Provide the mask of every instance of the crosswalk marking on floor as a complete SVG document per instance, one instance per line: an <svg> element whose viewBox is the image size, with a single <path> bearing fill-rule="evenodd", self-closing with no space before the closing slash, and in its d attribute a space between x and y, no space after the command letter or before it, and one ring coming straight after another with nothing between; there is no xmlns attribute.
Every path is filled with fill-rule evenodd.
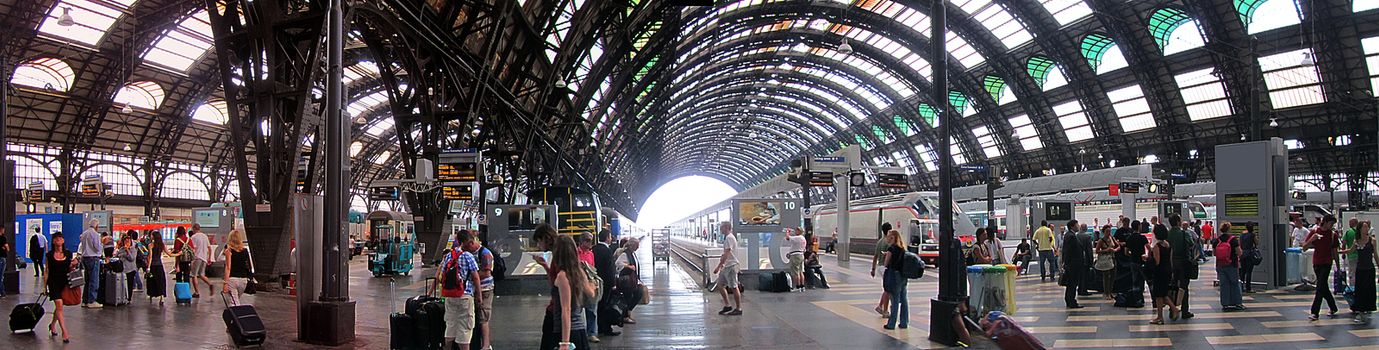
<svg viewBox="0 0 1379 350"><path fill-rule="evenodd" d="M1032 326L1030 327L1023 327L1028 331L1035 334L1073 333L1097 333L1097 326Z"/></svg>
<svg viewBox="0 0 1379 350"><path fill-rule="evenodd" d="M872 300L848 300L846 301L817 301L811 303L820 308L831 312L860 325L922 349L934 349L947 348L942 344L927 341L928 332L924 330L928 325L927 313L919 310L912 306L911 311L911 320L908 329L884 330L881 326L885 320L880 318L874 313L860 309L854 305L871 304Z"/></svg>
<svg viewBox="0 0 1379 350"><path fill-rule="evenodd" d="M1183 324L1147 325L1133 325L1129 326L1129 332L1158 332L1181 331L1195 331L1218 330L1231 330L1235 328L1229 323L1185 323Z"/></svg>
<svg viewBox="0 0 1379 350"><path fill-rule="evenodd" d="M1097 312L1101 311L1101 308L1096 306L1090 306L1079 309L1068 309L1064 307L1038 307L1018 308L1018 311L1023 312Z"/></svg>
<svg viewBox="0 0 1379 350"><path fill-rule="evenodd" d="M1054 342L1053 348L1057 349L1076 348L1098 348L1121 347L1169 347L1173 346L1172 341L1168 338L1130 338L1126 339L1060 339Z"/></svg>
<svg viewBox="0 0 1379 350"><path fill-rule="evenodd" d="M1366 338L1370 338L1379 337L1379 329L1368 329L1364 330L1352 330L1348 332L1357 337Z"/></svg>
<svg viewBox="0 0 1379 350"><path fill-rule="evenodd" d="M1225 336L1211 336L1205 337L1208 343L1214 345L1264 344L1267 343L1290 342L1305 341L1315 341L1324 340L1324 338L1314 333L1280 333L1276 334L1263 334L1247 335Z"/></svg>
<svg viewBox="0 0 1379 350"><path fill-rule="evenodd" d="M1261 325L1268 328L1287 328L1300 327L1323 326L1348 325L1352 323L1352 320L1348 319L1322 319L1317 321L1301 320L1279 321L1271 321L1261 322Z"/></svg>

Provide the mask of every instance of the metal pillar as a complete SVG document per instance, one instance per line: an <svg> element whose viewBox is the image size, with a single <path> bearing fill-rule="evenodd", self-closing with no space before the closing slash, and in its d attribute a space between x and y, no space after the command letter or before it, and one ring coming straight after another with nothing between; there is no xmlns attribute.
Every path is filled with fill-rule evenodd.
<svg viewBox="0 0 1379 350"><path fill-rule="evenodd" d="M930 58L932 62L934 79L932 87L932 101L938 108L939 129L938 136L939 169L938 174L939 210L939 289L937 299L931 299L930 328L929 340L951 345L956 343L956 334L952 328L952 311L962 301L965 287L964 265L962 260L961 249L954 238L953 223L952 175L953 171L950 134L949 130L953 123L948 112L947 48L946 41L946 1L932 1L929 13L932 21Z"/></svg>
<svg viewBox="0 0 1379 350"><path fill-rule="evenodd" d="M835 174L835 176L843 178L840 184L835 177L835 186L838 186L838 193L835 197L835 202L837 210L837 226L839 234L839 242L835 247L839 252L837 255L837 259L840 264L846 264L850 259L850 225L849 221L850 213L851 179L850 172L846 172L840 175Z"/></svg>

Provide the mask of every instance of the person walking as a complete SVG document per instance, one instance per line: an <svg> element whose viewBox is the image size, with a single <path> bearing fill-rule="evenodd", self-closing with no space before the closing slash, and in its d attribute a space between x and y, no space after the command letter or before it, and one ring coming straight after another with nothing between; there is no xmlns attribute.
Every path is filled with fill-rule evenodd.
<svg viewBox="0 0 1379 350"><path fill-rule="evenodd" d="M208 236L202 231L199 224L193 224L192 228L191 243L193 254L193 259L190 264L190 271L189 275L192 280L190 284L193 288L193 298L200 298L199 289L197 281L203 282L207 287L208 292L213 290L213 285L205 273L207 266L213 262L212 257L212 248Z"/></svg>
<svg viewBox="0 0 1379 350"><path fill-rule="evenodd" d="M548 316L543 323L543 334L540 349L554 349L561 350L586 349L590 348L586 334L581 303L586 295L592 297L592 286L589 286L580 266L574 241L568 236L561 235L553 237L552 261L549 262L548 274L552 275L551 301L548 307Z"/></svg>
<svg viewBox="0 0 1379 350"><path fill-rule="evenodd" d="M1063 270L1062 283L1065 287L1064 301L1067 308L1072 309L1084 308L1077 301L1079 286L1083 281L1083 274L1087 268L1087 264L1091 261L1089 249L1082 248L1083 241L1077 236L1081 234L1075 231L1069 231L1064 237L1062 245L1063 249L1062 260ZM1074 228L1079 227L1077 220L1068 221L1068 227Z"/></svg>
<svg viewBox="0 0 1379 350"><path fill-rule="evenodd" d="M614 266L619 272L618 281L615 285L615 294L620 295L626 308L623 315L619 316L623 324L636 324L636 320L630 313L640 302L643 297L643 289L640 277L640 264L636 252L640 246L640 239L629 236L615 259Z"/></svg>
<svg viewBox="0 0 1379 350"><path fill-rule="evenodd" d="M455 236L451 247L442 260L436 278L442 286L441 292L445 307L444 320L446 325L444 337L445 341L444 349L450 349L458 344L460 349L468 349L472 338L475 325L475 309L476 287L482 284L478 271L478 265L474 256L462 247L472 239L469 230L460 230ZM552 258L558 262L561 258ZM575 312L583 313L582 309Z"/></svg>
<svg viewBox="0 0 1379 350"><path fill-rule="evenodd" d="M1254 232L1252 226L1248 225L1244 227L1244 232L1239 236L1241 252L1240 269L1243 288L1243 293L1248 294L1252 294L1253 274L1254 268L1262 262L1262 257L1259 251L1260 243L1260 239L1258 234ZM1230 232L1231 224L1228 222L1222 222L1220 232Z"/></svg>
<svg viewBox="0 0 1379 350"><path fill-rule="evenodd" d="M714 268L713 272L716 276L716 287L723 301L724 306L717 314L731 316L742 315L741 297L738 278L739 270L739 263L736 254L738 241L732 230L732 224L728 222L720 222L720 232L723 237L722 251L718 265ZM729 302L729 293L733 296L731 306Z"/></svg>
<svg viewBox="0 0 1379 350"><path fill-rule="evenodd" d="M1239 270L1242 253L1239 239L1228 231L1224 231L1218 234L1217 243L1213 248L1213 254L1216 258L1216 268L1220 290L1220 301L1223 311L1236 311L1244 309L1241 283L1239 276Z"/></svg>
<svg viewBox="0 0 1379 350"><path fill-rule="evenodd" d="M1333 263L1338 261L1339 257L1338 250L1339 242L1338 235L1334 229L1336 218L1332 215L1326 215L1318 229L1311 233L1304 242L1303 247L1310 247L1314 249L1313 266L1317 279L1315 295L1310 311L1309 320L1314 321L1318 319L1321 304L1324 299L1330 308L1329 316L1334 317L1338 311L1334 297L1330 289L1329 277Z"/></svg>
<svg viewBox="0 0 1379 350"><path fill-rule="evenodd" d="M64 239L62 233L54 232L52 239L54 246L43 260L46 260L44 276L44 289L48 294L48 298L54 301L54 315L49 325L50 337L56 336L60 328L64 343L70 343L70 337L66 325L64 313L64 302L63 298L69 288L68 273L73 269L78 268L77 263L73 258L72 254L63 247Z"/></svg>
<svg viewBox="0 0 1379 350"><path fill-rule="evenodd" d="M174 282L191 282L190 277L190 269L191 261L194 260L194 251L191 247L190 237L185 227L178 226L176 232L174 242L174 246L171 251L165 252L167 256L173 258L175 262L174 271Z"/></svg>
<svg viewBox="0 0 1379 350"><path fill-rule="evenodd" d="M1171 260L1172 248L1163 235L1156 234L1155 243L1148 249L1149 253L1147 262L1152 276L1150 292L1155 309L1155 316L1149 323L1159 325L1164 324L1163 311L1165 307L1170 308L1170 318L1177 320L1179 316L1179 311L1171 296L1173 273Z"/></svg>
<svg viewBox="0 0 1379 350"><path fill-rule="evenodd" d="M162 257L167 254L166 247L161 237L152 236L155 231L150 231L146 237L149 237L148 252L145 264L148 268L145 286L146 292L150 299L159 298L159 303L162 304L165 298L167 289L166 277L167 275L162 261Z"/></svg>
<svg viewBox="0 0 1379 350"><path fill-rule="evenodd" d="M894 242L891 235L884 233L882 240L875 245L875 253L872 261L870 274L874 279L876 276L876 267L879 265L884 267L885 260L883 259L885 252ZM883 318L891 317L889 309L891 296L890 289L883 287L883 292L880 297L879 303L874 310ZM883 285L887 282L883 271Z"/></svg>
<svg viewBox="0 0 1379 350"><path fill-rule="evenodd" d="M1303 247L1306 239L1310 234L1310 229L1305 226L1305 220L1301 216L1293 217L1293 227L1291 233L1291 239L1290 241L1291 247Z"/></svg>
<svg viewBox="0 0 1379 350"><path fill-rule="evenodd" d="M144 291L144 280L141 276L142 270L146 268L145 259L139 259L147 253L144 246L138 231L134 230L129 230L125 235L130 238L125 248L130 249L128 256L132 258L127 261L125 271L128 271L129 285L132 287L131 296L133 291Z"/></svg>
<svg viewBox="0 0 1379 350"><path fill-rule="evenodd" d="M600 336L618 336L622 332L613 330L614 321L613 314L617 311L612 308L612 285L615 280L616 273L612 266L614 259L614 250L611 245L612 236L610 229L604 229L599 231L598 238L599 242L592 249L594 256L596 271L603 282L601 290L602 296L598 303L598 322L594 325L597 329Z"/></svg>
<svg viewBox="0 0 1379 350"><path fill-rule="evenodd" d="M1094 269L1102 276L1102 292L1106 300L1114 300L1113 293L1113 285L1115 274L1115 254L1120 251L1120 247L1117 241L1112 237L1110 225L1106 225L1101 228L1101 234L1094 247L1096 255L1093 264Z"/></svg>
<svg viewBox="0 0 1379 350"><path fill-rule="evenodd" d="M1370 221L1362 221L1357 228L1356 249L1357 253L1356 270L1356 279L1357 283L1354 288L1353 301L1350 306L1355 314L1354 323L1368 323L1370 316L1376 309L1376 267L1379 263L1379 252L1376 252L1375 243Z"/></svg>
<svg viewBox="0 0 1379 350"><path fill-rule="evenodd" d="M890 297L890 313L887 323L883 328L890 330L896 329L898 323L899 328L904 329L908 328L909 317L907 291L908 280L902 272L904 256L906 252L904 239L898 231L892 230L887 233L888 245L884 254L885 265L886 269L883 274L883 287L889 291Z"/></svg>
<svg viewBox="0 0 1379 350"><path fill-rule="evenodd" d="M40 277L45 270L45 265L48 248L48 240L41 232L41 227L35 227L28 243L28 257L35 264L34 277Z"/></svg>
<svg viewBox="0 0 1379 350"><path fill-rule="evenodd" d="M1047 221L1041 221L1040 226L1034 233L1035 244L1038 251L1038 257L1041 269L1041 283L1047 279L1056 281L1059 270L1058 269L1057 257L1058 251L1055 246L1055 239L1053 231Z"/></svg>
<svg viewBox="0 0 1379 350"><path fill-rule="evenodd" d="M243 232L237 229L232 229L227 236L226 247L223 254L225 265L222 284L222 293L229 294L232 305L239 304L249 282L253 277L254 268L250 252L246 244L246 238Z"/></svg>
<svg viewBox="0 0 1379 350"><path fill-rule="evenodd" d="M1341 236L1341 244L1339 252L1342 256L1344 264L1344 270L1346 273L1346 285L1354 287L1356 283L1355 272L1359 258L1359 254L1355 249L1358 236L1357 233L1359 222L1357 218L1350 218L1347 223L1347 228ZM1345 291L1334 291L1341 294Z"/></svg>
<svg viewBox="0 0 1379 350"><path fill-rule="evenodd" d="M1189 233L1181 229L1181 218L1177 213L1168 215L1168 231L1167 236L1172 252L1172 256L1169 260L1172 264L1174 281L1175 303L1180 311L1181 319L1192 319L1195 315L1189 309L1189 301L1190 281L1198 278L1198 266L1194 260L1195 256L1191 253L1195 246ZM1160 226L1155 228L1155 236L1159 236Z"/></svg>
<svg viewBox="0 0 1379 350"><path fill-rule="evenodd" d="M92 219L88 222L88 226L81 234L79 248L77 254L80 258L82 267L85 271L86 282L82 300L82 308L100 308L104 306L97 302L101 279L102 265L104 259L101 235L97 231L100 224L99 220Z"/></svg>

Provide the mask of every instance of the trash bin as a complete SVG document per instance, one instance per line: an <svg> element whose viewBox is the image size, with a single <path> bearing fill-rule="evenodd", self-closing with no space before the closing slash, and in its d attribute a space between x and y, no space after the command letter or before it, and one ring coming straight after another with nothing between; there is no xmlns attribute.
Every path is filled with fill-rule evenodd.
<svg viewBox="0 0 1379 350"><path fill-rule="evenodd" d="M1285 284L1295 284L1301 282L1301 258L1302 252L1301 248L1293 247L1284 249L1285 257Z"/></svg>
<svg viewBox="0 0 1379 350"><path fill-rule="evenodd" d="M1015 289L1015 282L1019 272L1018 266L1011 264L1002 264L997 266L1004 267L1003 277L1004 283L1006 303L1004 312L1008 314L1015 314L1018 310L1014 291Z"/></svg>
<svg viewBox="0 0 1379 350"><path fill-rule="evenodd" d="M998 265L984 266L987 288L983 296L986 309L984 312L995 311L1007 311L1007 296L1012 292L1006 282L1006 267Z"/></svg>
<svg viewBox="0 0 1379 350"><path fill-rule="evenodd" d="M969 303L972 307L971 312L980 312L983 308L983 296L988 285L985 267L991 265L970 265L966 269L968 275L969 293Z"/></svg>
<svg viewBox="0 0 1379 350"><path fill-rule="evenodd" d="M1312 261L1315 250L1311 249L1303 250L1300 260L1300 270L1302 283L1313 285L1317 285L1317 277L1313 269L1313 265Z"/></svg>

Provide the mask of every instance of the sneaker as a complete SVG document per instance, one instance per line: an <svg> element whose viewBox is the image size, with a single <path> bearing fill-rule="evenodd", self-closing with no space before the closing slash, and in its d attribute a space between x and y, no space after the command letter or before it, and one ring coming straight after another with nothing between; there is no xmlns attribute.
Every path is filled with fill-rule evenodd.
<svg viewBox="0 0 1379 350"><path fill-rule="evenodd" d="M724 306L718 313L719 315L723 315L733 310L733 308L729 306Z"/></svg>
<svg viewBox="0 0 1379 350"><path fill-rule="evenodd" d="M588 340L593 343L597 343L601 342L600 338L597 336L590 336L589 335Z"/></svg>
<svg viewBox="0 0 1379 350"><path fill-rule="evenodd" d="M1308 316L1308 320L1311 321L1318 321L1318 317L1319 318L1317 314L1311 314Z"/></svg>
<svg viewBox="0 0 1379 350"><path fill-rule="evenodd" d="M1358 316L1358 315L1353 318L1352 322L1356 324L1362 324L1366 323L1362 316Z"/></svg>
<svg viewBox="0 0 1379 350"><path fill-rule="evenodd" d="M725 314L726 315L733 316L742 315L743 313L741 309L735 309Z"/></svg>
<svg viewBox="0 0 1379 350"><path fill-rule="evenodd" d="M89 308L97 308L95 309L103 308L103 304L97 303L94 303L90 304Z"/></svg>
<svg viewBox="0 0 1379 350"><path fill-rule="evenodd" d="M1196 315L1190 312L1184 311L1183 311L1181 315L1181 319L1185 319L1184 320L1193 318Z"/></svg>
<svg viewBox="0 0 1379 350"><path fill-rule="evenodd" d="M894 326L888 325L884 325L883 328L887 330L894 330L895 328Z"/></svg>

